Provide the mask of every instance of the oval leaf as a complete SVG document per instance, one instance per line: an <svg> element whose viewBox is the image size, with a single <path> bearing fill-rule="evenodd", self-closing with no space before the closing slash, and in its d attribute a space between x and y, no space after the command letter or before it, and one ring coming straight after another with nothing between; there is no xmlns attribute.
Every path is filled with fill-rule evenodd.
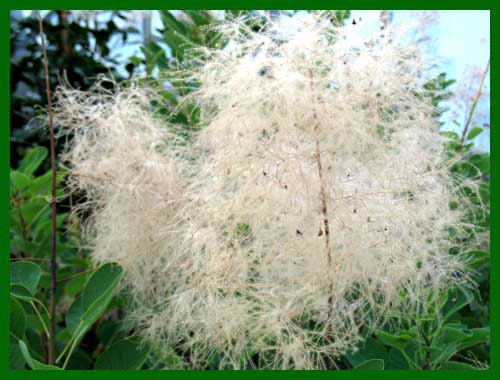
<svg viewBox="0 0 500 380"><path fill-rule="evenodd" d="M32 196L49 196L51 192L52 180L52 171L50 170L42 175L34 179L29 186L27 190L28 194ZM56 177L56 186L59 186L64 179L65 179L66 173L58 170Z"/></svg>
<svg viewBox="0 0 500 380"><path fill-rule="evenodd" d="M18 344L18 339L14 337L11 334L10 338L9 353L9 369L14 370L21 370L25 369L25 362L24 357Z"/></svg>
<svg viewBox="0 0 500 380"><path fill-rule="evenodd" d="M123 270L119 265L112 263L107 263L99 268L99 269L92 274L88 280L82 293L82 304L85 309L88 309L95 301L99 299L107 293L115 289L123 274Z"/></svg>
<svg viewBox="0 0 500 380"><path fill-rule="evenodd" d="M477 344L488 343L490 339L490 330L489 326L487 327L469 329L468 332L472 335L466 339L465 339L458 343L457 351L460 351L473 346Z"/></svg>
<svg viewBox="0 0 500 380"><path fill-rule="evenodd" d="M25 360L29 367L33 370L62 370L62 368L56 366L44 364L32 358L29 352L28 348L24 342L24 341L20 340L19 342L19 346L21 350L21 352Z"/></svg>
<svg viewBox="0 0 500 380"><path fill-rule="evenodd" d="M461 326L456 327L453 325L444 325L435 339L441 343L448 343L459 342L472 337L472 333L466 329Z"/></svg>
<svg viewBox="0 0 500 380"><path fill-rule="evenodd" d="M23 308L18 301L14 298L10 296L10 306L9 310L10 320L10 333L18 339L23 339L26 327L26 315Z"/></svg>
<svg viewBox="0 0 500 380"><path fill-rule="evenodd" d="M478 370L478 368L466 363L453 361L447 361L449 362L442 363L439 369L442 370Z"/></svg>
<svg viewBox="0 0 500 380"><path fill-rule="evenodd" d="M10 295L18 299L19 299L30 302L32 301L36 303L37 299L33 297L28 289L22 285L18 284L14 284L10 286Z"/></svg>
<svg viewBox="0 0 500 380"><path fill-rule="evenodd" d="M37 287L41 276L42 270L38 265L31 262L25 261L18 261L11 264L10 269L10 281L11 285L21 285L29 291L32 296L36 294Z"/></svg>
<svg viewBox="0 0 500 380"><path fill-rule="evenodd" d="M476 127L471 129L467 136L467 140L471 140L478 136L479 135L483 132L483 129L481 128Z"/></svg>
<svg viewBox="0 0 500 380"><path fill-rule="evenodd" d="M447 301L443 308L443 318L442 322L445 322L451 318L454 314L466 306L473 300L473 296L470 291L464 290L455 289L450 291L448 295Z"/></svg>
<svg viewBox="0 0 500 380"><path fill-rule="evenodd" d="M31 178L27 175L18 171L11 171L10 174L10 185L11 193L19 192L24 190L25 189L29 186L31 182Z"/></svg>
<svg viewBox="0 0 500 380"><path fill-rule="evenodd" d="M67 313L66 322L68 329L73 335L75 339L80 339L107 308L112 299L120 280L123 275L123 270L118 265L109 263L104 265L91 275L85 286L80 297L74 301Z"/></svg>
<svg viewBox="0 0 500 380"><path fill-rule="evenodd" d="M18 170L26 174L33 174L39 167L48 156L48 150L44 147L39 146L29 150L24 158L21 162Z"/></svg>
<svg viewBox="0 0 500 380"><path fill-rule="evenodd" d="M378 331L377 334L378 339L384 344L388 346L398 348L396 349L404 350L413 338L410 334L397 334L399 335L392 334L382 331Z"/></svg>
<svg viewBox="0 0 500 380"><path fill-rule="evenodd" d="M346 354L349 361L354 367L358 366L367 361L371 359L380 359L385 360L389 357L386 349L384 345L379 341L371 337L368 337L363 345L356 352Z"/></svg>
<svg viewBox="0 0 500 380"><path fill-rule="evenodd" d="M490 255L488 252L482 251L470 251L472 252L468 252L468 256L467 261L468 267L472 269L477 270L488 264L490 260Z"/></svg>
<svg viewBox="0 0 500 380"><path fill-rule="evenodd" d="M354 368L354 369L359 370L383 370L384 368L384 360L380 359L371 359L362 363Z"/></svg>
<svg viewBox="0 0 500 380"><path fill-rule="evenodd" d="M150 351L150 347L143 344L138 340L134 339L125 339L114 344L97 358L95 365L95 369L102 370L136 370L140 368L146 359Z"/></svg>
<svg viewBox="0 0 500 380"><path fill-rule="evenodd" d="M76 277L68 281L65 286L65 291L67 295L71 297L75 297L79 292L81 292L87 281L89 277L89 275L82 275L77 277Z"/></svg>

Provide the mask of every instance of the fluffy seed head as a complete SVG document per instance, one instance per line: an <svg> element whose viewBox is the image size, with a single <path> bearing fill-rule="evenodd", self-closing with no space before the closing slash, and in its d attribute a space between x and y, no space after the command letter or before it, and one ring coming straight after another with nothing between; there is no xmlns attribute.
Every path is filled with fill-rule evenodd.
<svg viewBox="0 0 500 380"><path fill-rule="evenodd" d="M325 356L335 356L355 348L361 339L361 330L379 327L389 311L419 312L431 293L456 284L464 262L459 255L450 255L449 227L461 230L462 210L450 210L449 203L456 195L433 108L425 99L422 89L426 68L415 45L396 41L397 31L361 42L349 28L335 28L320 16L286 28L279 22L271 22L267 29L255 34L240 21L220 25L217 30L230 42L224 50L193 49L191 69L178 75L199 85L183 102L194 103L200 111L200 131L183 151L174 133L154 117L149 106L152 94L138 88L90 95L67 89L60 94L59 120L76 134L67 156L73 175L71 185L86 192L94 212L90 224L94 258L99 262L116 261L126 269L126 280L138 304L131 314L141 322L143 336L166 347L175 347L190 353L191 366L203 367L217 352L221 368L239 368L257 353L261 364L274 368L322 368Z"/></svg>

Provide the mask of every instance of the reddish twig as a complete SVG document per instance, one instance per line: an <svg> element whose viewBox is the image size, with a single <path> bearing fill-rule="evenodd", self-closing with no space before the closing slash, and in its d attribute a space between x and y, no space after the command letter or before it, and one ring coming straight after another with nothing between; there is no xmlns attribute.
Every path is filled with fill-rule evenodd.
<svg viewBox="0 0 500 380"><path fill-rule="evenodd" d="M55 340L56 320L56 291L57 287L56 238L56 219L57 215L56 206L56 180L57 172L55 146L55 138L51 95L49 73L49 66L47 52L45 43L42 18L39 15L39 28L41 40L44 65L44 69L48 108L50 136L50 150L52 174L52 184L51 205L52 209L51 228L51 246L50 269L51 277L50 300L49 313L50 311L50 333L48 345L48 364L55 365L56 355L56 344Z"/></svg>
<svg viewBox="0 0 500 380"><path fill-rule="evenodd" d="M467 133L472 120L473 115L477 106L479 99L482 94L482 90L490 65L490 60L488 60L486 67L484 71L480 82L479 87L474 99L470 110L468 116L460 141L461 146L462 145L464 144Z"/></svg>
<svg viewBox="0 0 500 380"><path fill-rule="evenodd" d="M57 281L59 282L59 283L76 278L83 275L94 271L96 269L92 268L87 270L68 276L63 278Z"/></svg>
<svg viewBox="0 0 500 380"><path fill-rule="evenodd" d="M61 44L63 48L64 56L69 57L72 53L72 49L71 45L69 41L69 37L68 16L68 12L66 11L60 10L62 11L57 11L60 21L61 27L62 25L61 34Z"/></svg>
<svg viewBox="0 0 500 380"><path fill-rule="evenodd" d="M321 208L323 219L325 246L328 268L330 271L332 264L332 260L330 244L330 232L328 210L328 192L326 187L320 149L320 140L318 135L319 131L319 121L315 109L313 109L313 118L315 122L314 131L316 135L316 146L315 159L317 164L320 183L320 190ZM332 343L333 328L332 324L333 302L333 285L330 278L329 280L327 308L328 307L327 313L326 332L325 338L328 345ZM331 369L336 366L332 358L328 358L327 363L327 369ZM312 70L309 70L311 91L314 95L313 75Z"/></svg>
<svg viewBox="0 0 500 380"><path fill-rule="evenodd" d="M47 261L50 259L40 258L26 258L22 257L24 258L10 258L10 261Z"/></svg>

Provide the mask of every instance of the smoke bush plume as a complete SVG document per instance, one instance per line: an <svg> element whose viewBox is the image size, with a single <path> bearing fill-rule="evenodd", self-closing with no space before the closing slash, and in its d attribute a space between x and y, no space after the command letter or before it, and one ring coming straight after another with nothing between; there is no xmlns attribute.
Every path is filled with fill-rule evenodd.
<svg viewBox="0 0 500 380"><path fill-rule="evenodd" d="M178 75L200 85L184 102L195 103L200 110L200 132L192 136L192 144L179 144L174 128L155 116L150 104L153 93L138 88L118 89L111 94L102 90L85 93L63 88L59 94L58 120L76 135L65 157L72 172L71 188L85 190L93 215L86 225L96 262L114 261L125 267L127 284L137 304L130 314L140 322L142 336L167 350L171 346L190 354L190 368L201 368L217 354L221 368L240 368L255 355L269 368L324 368L326 357L334 357L353 349L361 340L361 330L380 326L389 312L397 310L409 315L421 311L431 293L456 285L465 269L461 255L450 255L449 227L462 231L462 210L450 210L449 203L459 195L450 176L438 125L432 115L434 110L422 94L425 67L414 44L400 44L393 38L377 37L364 44L348 28L336 28L320 17L298 23L295 30L284 30L278 21L256 34L238 20L218 26L218 31L232 42L223 50L198 49L192 53L191 69Z"/></svg>

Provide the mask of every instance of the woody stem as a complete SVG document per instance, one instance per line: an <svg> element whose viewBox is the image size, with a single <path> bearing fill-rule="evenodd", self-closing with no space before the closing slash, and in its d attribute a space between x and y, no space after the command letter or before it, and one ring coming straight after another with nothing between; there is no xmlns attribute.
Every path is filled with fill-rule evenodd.
<svg viewBox="0 0 500 380"><path fill-rule="evenodd" d="M314 155L317 165L320 184L320 195L322 219L324 230L325 248L328 267L330 270L332 263L332 259L330 243L330 230L328 212L328 192L325 183L325 176L322 162L319 133L320 129L320 122L317 116L316 110L313 105L314 133L316 137L316 150ZM328 291L326 333L325 338L328 346L332 343L333 326L332 325L333 301L333 285L331 281L329 281ZM313 73L310 68L309 73L311 91L314 95ZM327 362L327 369L331 369L335 364L330 358Z"/></svg>

